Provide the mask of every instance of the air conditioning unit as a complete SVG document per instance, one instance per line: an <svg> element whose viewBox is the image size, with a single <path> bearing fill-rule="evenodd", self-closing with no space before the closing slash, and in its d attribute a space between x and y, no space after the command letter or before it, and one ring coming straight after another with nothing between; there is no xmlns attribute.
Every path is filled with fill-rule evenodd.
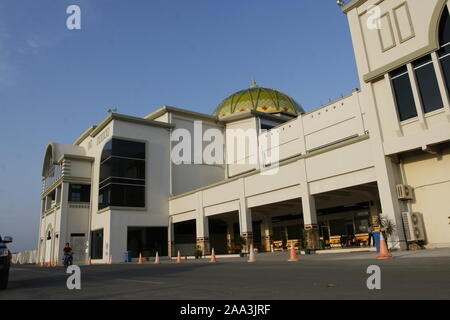
<svg viewBox="0 0 450 320"><path fill-rule="evenodd" d="M398 184L396 187L397 191L397 195L399 200L413 200L413 189L411 186L403 184Z"/></svg>
<svg viewBox="0 0 450 320"><path fill-rule="evenodd" d="M403 224L405 229L406 237L408 242L417 241L425 241L425 230L421 213L409 212L403 212L402 215Z"/></svg>

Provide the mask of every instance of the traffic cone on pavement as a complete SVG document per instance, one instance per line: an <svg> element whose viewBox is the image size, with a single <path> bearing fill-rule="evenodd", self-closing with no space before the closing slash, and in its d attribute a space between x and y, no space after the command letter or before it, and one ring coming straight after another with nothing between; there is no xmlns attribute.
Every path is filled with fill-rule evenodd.
<svg viewBox="0 0 450 320"><path fill-rule="evenodd" d="M393 257L391 253L389 252L386 241L384 237L383 232L380 232L380 252L378 256L377 255L377 259L392 259Z"/></svg>
<svg viewBox="0 0 450 320"><path fill-rule="evenodd" d="M216 263L217 261L215 253L214 248L212 248L211 257L210 263Z"/></svg>
<svg viewBox="0 0 450 320"><path fill-rule="evenodd" d="M159 254L160 253L156 252L155 260L154 264L160 264L161 262L160 261Z"/></svg>
<svg viewBox="0 0 450 320"><path fill-rule="evenodd" d="M47 266L47 267L51 267L51 261L48 261Z"/></svg>
<svg viewBox="0 0 450 320"><path fill-rule="evenodd" d="M290 257L288 261L291 262L297 261L299 260L298 257L297 253L293 245L291 245L290 252Z"/></svg>
<svg viewBox="0 0 450 320"><path fill-rule="evenodd" d="M138 261L138 264L142 264L143 262L142 258L142 254L140 253Z"/></svg>
<svg viewBox="0 0 450 320"><path fill-rule="evenodd" d="M256 262L255 254L254 252L253 245L250 245L250 249L249 258L247 262L254 263L252 262Z"/></svg>
<svg viewBox="0 0 450 320"><path fill-rule="evenodd" d="M181 264L182 262L180 251L178 250L177 258L176 262L177 264Z"/></svg>
<svg viewBox="0 0 450 320"><path fill-rule="evenodd" d="M91 257L89 255L88 261L88 265L92 265Z"/></svg>

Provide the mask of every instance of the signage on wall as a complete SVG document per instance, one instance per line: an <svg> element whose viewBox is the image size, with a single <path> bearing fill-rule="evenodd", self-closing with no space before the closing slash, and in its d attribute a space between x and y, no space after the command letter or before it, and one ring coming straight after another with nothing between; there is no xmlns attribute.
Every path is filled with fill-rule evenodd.
<svg viewBox="0 0 450 320"><path fill-rule="evenodd" d="M110 136L110 129L109 127L107 128L100 134L99 135L96 140L96 145L98 146L100 144L106 139Z"/></svg>

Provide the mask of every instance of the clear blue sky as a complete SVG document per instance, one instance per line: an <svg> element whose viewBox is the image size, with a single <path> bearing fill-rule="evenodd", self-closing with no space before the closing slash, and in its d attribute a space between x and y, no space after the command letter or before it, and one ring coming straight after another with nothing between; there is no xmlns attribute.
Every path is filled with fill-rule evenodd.
<svg viewBox="0 0 450 320"><path fill-rule="evenodd" d="M48 142L71 143L88 127L99 122L106 117L108 108L117 107L119 113L142 117L164 104L209 113L227 96L238 90L247 88L254 76L259 85L278 89L292 96L308 111L350 92L352 88L359 87L352 45L346 17L333 0L133 0L57 0L20 0L0 2L0 177L0 234L14 236L13 250L35 249L37 243L40 205L41 169L45 148ZM81 7L82 29L70 31L66 28L66 7L74 3Z"/></svg>

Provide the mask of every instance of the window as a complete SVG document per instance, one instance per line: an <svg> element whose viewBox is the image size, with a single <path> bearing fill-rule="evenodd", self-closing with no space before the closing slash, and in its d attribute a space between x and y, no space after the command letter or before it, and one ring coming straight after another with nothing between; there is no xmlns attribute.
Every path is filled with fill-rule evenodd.
<svg viewBox="0 0 450 320"><path fill-rule="evenodd" d="M72 202L90 202L90 185L89 185L70 184L69 187L69 201Z"/></svg>
<svg viewBox="0 0 450 320"><path fill-rule="evenodd" d="M435 110L443 108L443 104L438 84L434 67L430 54L424 57L417 60L412 63L414 68L417 80L417 83L423 106L423 111L426 113L431 112Z"/></svg>
<svg viewBox="0 0 450 320"><path fill-rule="evenodd" d="M146 173L145 166L145 143L115 139L111 139L104 147L101 158L100 171L99 200L99 210L109 206L128 207L145 207L145 177Z"/></svg>
<svg viewBox="0 0 450 320"><path fill-rule="evenodd" d="M450 90L450 22L448 10L445 9L442 16L440 24L440 33L439 35L441 49L437 52L440 60L444 77L448 90Z"/></svg>
<svg viewBox="0 0 450 320"><path fill-rule="evenodd" d="M400 121L403 121L417 116L417 112L410 81L406 65L395 70L390 73L397 109L399 115Z"/></svg>
<svg viewBox="0 0 450 320"><path fill-rule="evenodd" d="M91 258L94 259L102 259L103 257L103 229L99 229L91 232Z"/></svg>

